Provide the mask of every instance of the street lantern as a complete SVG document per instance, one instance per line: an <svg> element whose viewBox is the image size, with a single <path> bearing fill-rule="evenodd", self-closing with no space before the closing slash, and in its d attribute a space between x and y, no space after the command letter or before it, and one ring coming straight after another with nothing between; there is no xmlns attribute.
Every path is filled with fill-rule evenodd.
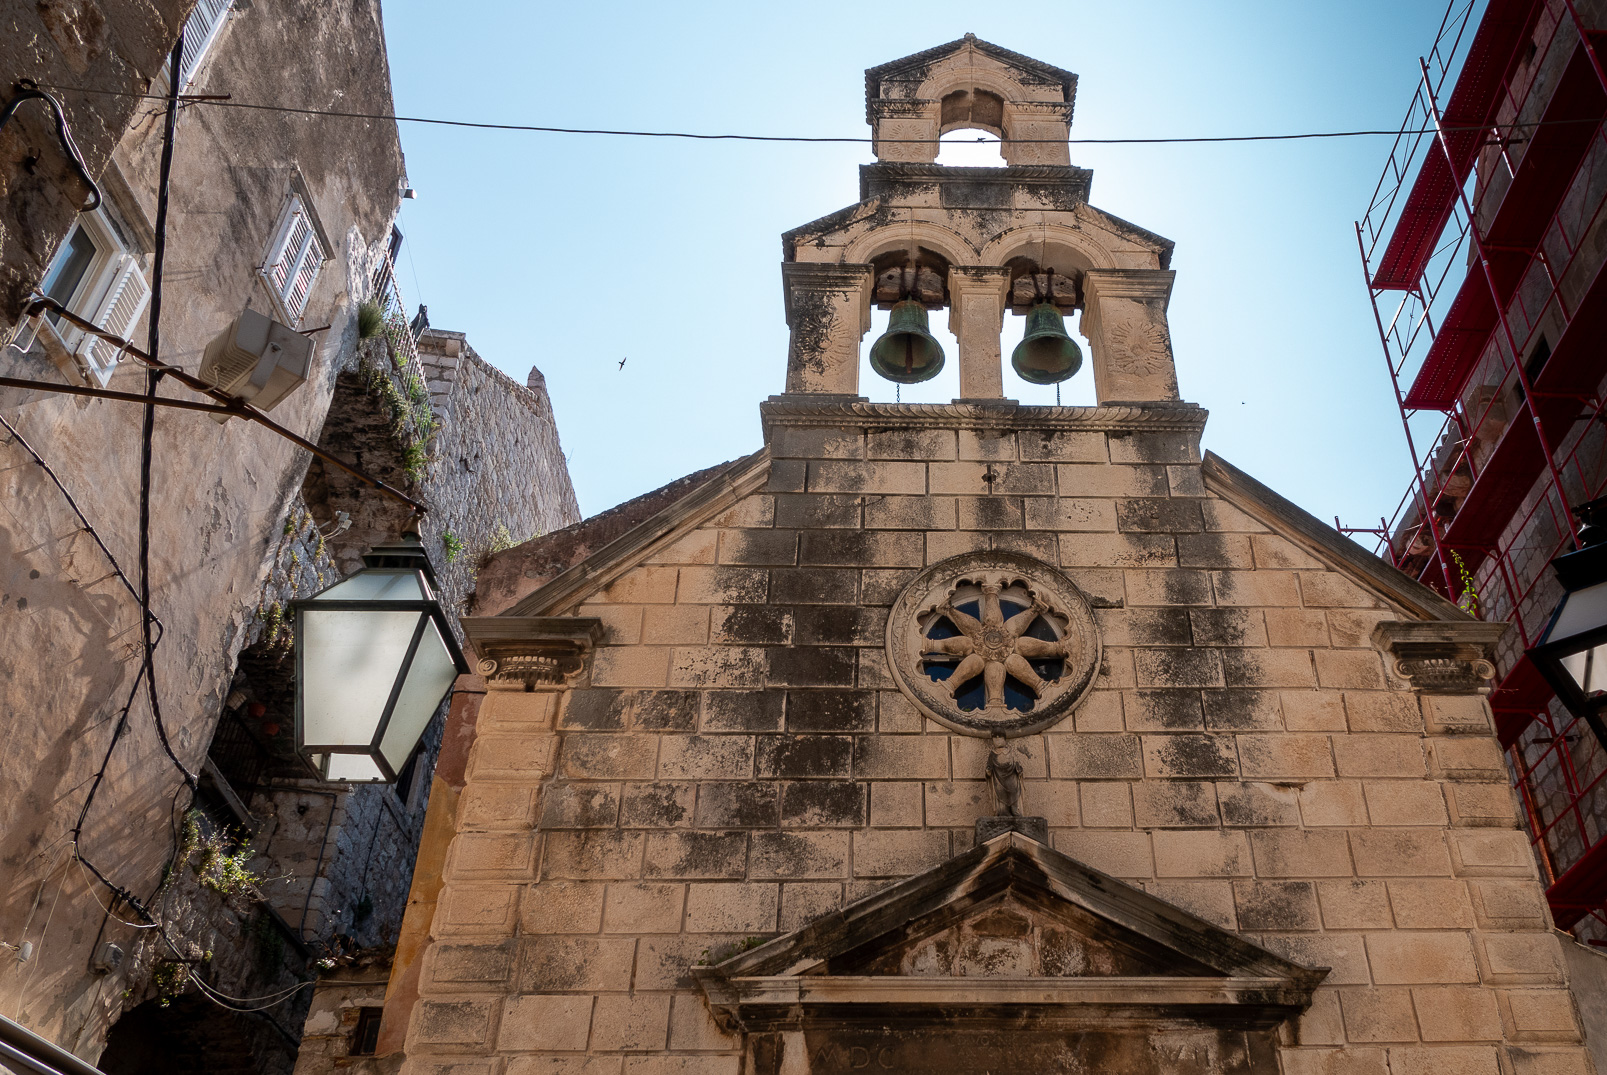
<svg viewBox="0 0 1607 1075"><path fill-rule="evenodd" d="M422 546L411 534L396 544L378 547L363 557L364 569L316 595L294 603L297 660L296 745L326 781L393 783L458 674L469 670L435 595L435 581Z"/></svg>
<svg viewBox="0 0 1607 1075"><path fill-rule="evenodd" d="M1553 559L1552 568L1566 591L1536 645L1527 654L1570 712L1587 723L1599 742L1607 748L1607 729L1601 713L1607 706L1607 529L1593 518L1607 502L1595 501L1575 509L1585 522L1579 533L1580 549Z"/></svg>

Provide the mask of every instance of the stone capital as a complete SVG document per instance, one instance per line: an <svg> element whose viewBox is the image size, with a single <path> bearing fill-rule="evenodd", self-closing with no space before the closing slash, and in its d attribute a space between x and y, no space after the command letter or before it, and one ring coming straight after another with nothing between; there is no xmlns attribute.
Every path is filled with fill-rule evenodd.
<svg viewBox="0 0 1607 1075"><path fill-rule="evenodd" d="M1394 672L1410 683L1413 689L1426 694L1488 693L1495 674L1495 647L1509 625L1468 619L1464 621L1383 621L1372 632L1372 642L1390 658Z"/></svg>
<svg viewBox="0 0 1607 1075"><path fill-rule="evenodd" d="M475 672L485 678L488 691L527 691L573 687L586 671L590 655L603 634L601 620L595 617L493 616L461 618L461 623L477 658Z"/></svg>
<svg viewBox="0 0 1607 1075"><path fill-rule="evenodd" d="M1089 269L1083 273L1083 284L1091 302L1096 297L1134 300L1144 302L1160 301L1160 310L1166 311L1176 274L1174 270L1150 269Z"/></svg>

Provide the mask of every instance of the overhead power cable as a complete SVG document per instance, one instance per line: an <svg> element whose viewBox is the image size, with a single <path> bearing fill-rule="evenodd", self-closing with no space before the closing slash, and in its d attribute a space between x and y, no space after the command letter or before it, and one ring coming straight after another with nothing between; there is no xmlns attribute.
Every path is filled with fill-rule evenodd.
<svg viewBox="0 0 1607 1075"><path fill-rule="evenodd" d="M179 98L185 104L311 116L432 125L485 130L556 134L719 141L822 144L931 144L932 139L916 138L897 139L862 136L807 136L588 128L494 122L329 109L306 108L238 101L227 95L193 95ZM1367 129L1239 135L1047 139L1003 139L991 136L969 140L947 139L944 144L1004 144L1137 145L1237 143L1333 139L1494 131L1497 125ZM155 95L52 84L52 90L166 101L166 97ZM1580 123L1598 123L1597 118L1501 123L1500 130L1515 130Z"/></svg>

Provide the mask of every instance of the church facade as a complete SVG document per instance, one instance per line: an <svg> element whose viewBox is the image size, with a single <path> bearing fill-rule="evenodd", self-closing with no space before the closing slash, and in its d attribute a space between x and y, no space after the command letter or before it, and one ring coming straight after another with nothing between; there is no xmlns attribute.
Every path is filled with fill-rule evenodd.
<svg viewBox="0 0 1607 1075"><path fill-rule="evenodd" d="M1593 1071L1559 935L1552 928L1484 699L1502 625L1479 623L1199 445L1206 413L1179 398L1167 318L1170 242L1088 205L1089 174L1067 158L1076 76L969 37L867 72L867 104L879 161L862 169L862 201L787 234L782 270L791 339L784 392L763 403L763 448L589 521L501 553L481 572L476 615L464 620L485 686L456 699L380 1040L412 1073L821 1075L854 1071L1580 1075ZM1006 399L999 331L1006 309L1081 318L1099 405L1027 408ZM873 358L895 378L915 379L932 359L917 330L927 314L946 310L958 342L962 399L943 405L870 404L858 394L859 354L873 304L891 306L911 330ZM940 131L977 126L1002 135L1005 169L965 169L933 164ZM1045 369L1017 356L1023 376L1063 376L1068 351L1050 336Z"/></svg>

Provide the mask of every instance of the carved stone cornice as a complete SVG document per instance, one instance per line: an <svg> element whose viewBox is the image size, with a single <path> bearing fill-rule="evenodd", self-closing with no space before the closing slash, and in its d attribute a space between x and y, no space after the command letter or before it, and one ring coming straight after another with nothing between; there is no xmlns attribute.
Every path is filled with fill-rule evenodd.
<svg viewBox="0 0 1607 1075"><path fill-rule="evenodd" d="M1468 619L1464 621L1383 621L1372 632L1372 642L1392 658L1394 671L1416 690L1427 694L1487 693L1495 673L1494 648L1510 625Z"/></svg>
<svg viewBox="0 0 1607 1075"><path fill-rule="evenodd" d="M585 672L588 658L603 633L601 620L594 617L494 616L461 618L461 623L478 660L474 671L486 679L488 691L526 691L570 685Z"/></svg>
<svg viewBox="0 0 1607 1075"><path fill-rule="evenodd" d="M841 400L818 400L799 395L771 397L760 405L762 423L768 436L771 427L840 427L857 425L881 429L920 428L1081 431L1128 433L1163 432L1200 433L1205 427L1208 411L1193 404L1181 404L1049 407L1022 405L1003 400L996 404L953 403L949 404L889 404Z"/></svg>

